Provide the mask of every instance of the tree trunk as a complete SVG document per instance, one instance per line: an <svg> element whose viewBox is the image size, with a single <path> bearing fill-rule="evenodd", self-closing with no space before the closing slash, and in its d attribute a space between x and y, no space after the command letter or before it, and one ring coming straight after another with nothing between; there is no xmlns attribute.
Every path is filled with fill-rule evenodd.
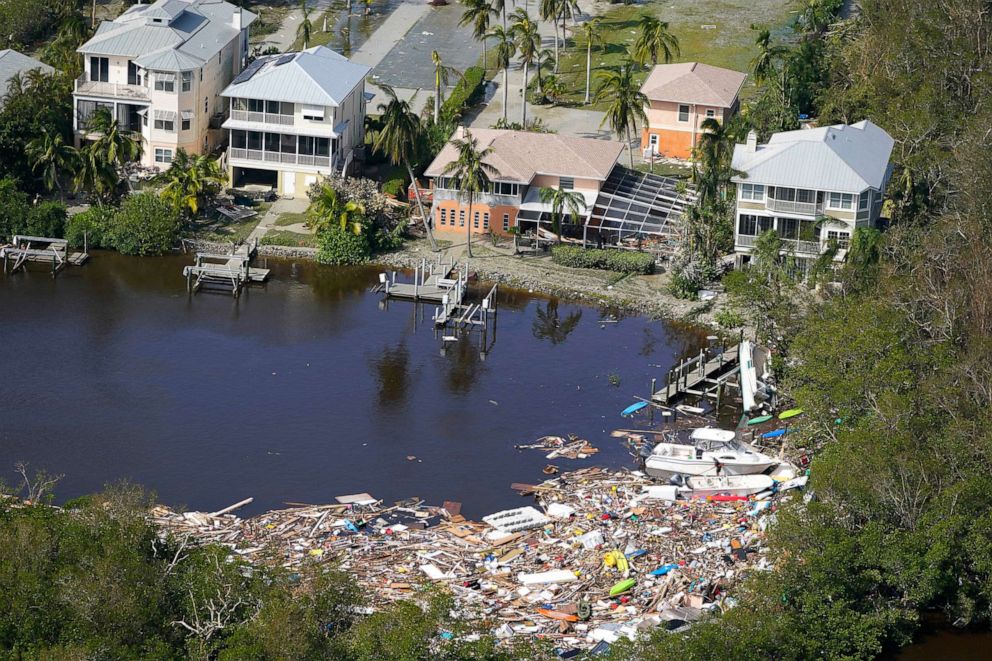
<svg viewBox="0 0 992 661"><path fill-rule="evenodd" d="M433 233L423 206L418 183L411 166L407 163L407 168L414 190L416 201L429 241L432 251L436 251L437 248Z"/></svg>
<svg viewBox="0 0 992 661"><path fill-rule="evenodd" d="M507 110L508 98L508 64L504 67L503 78L503 119L505 124L507 121L507 116L508 108Z"/></svg>
<svg viewBox="0 0 992 661"><path fill-rule="evenodd" d="M554 50L555 64L552 70L557 73L558 69L559 52L558 33L558 28L557 17L552 20L553 27L554 41Z"/></svg>
<svg viewBox="0 0 992 661"><path fill-rule="evenodd" d="M440 108L441 104L440 95L440 78L436 72L435 79L435 87L434 110L434 122L436 125L439 121Z"/></svg>
<svg viewBox="0 0 992 661"><path fill-rule="evenodd" d="M591 39L587 47L587 60L586 83L585 98L584 103L589 105L590 101L591 70Z"/></svg>
<svg viewBox="0 0 992 661"><path fill-rule="evenodd" d="M466 220L467 253L469 258L473 258L472 247L472 217L473 201L474 193L469 193L468 217Z"/></svg>
<svg viewBox="0 0 992 661"><path fill-rule="evenodd" d="M96 0L93 0L92 5L91 24L91 28L96 28Z"/></svg>
<svg viewBox="0 0 992 661"><path fill-rule="evenodd" d="M630 166L631 169L634 169L633 155L633 151L631 145L631 132L629 126L626 131L627 139L627 146L629 154Z"/></svg>
<svg viewBox="0 0 992 661"><path fill-rule="evenodd" d="M485 73L488 70L487 55L487 41L484 36L482 40L483 48L483 53L484 65L483 67Z"/></svg>
<svg viewBox="0 0 992 661"><path fill-rule="evenodd" d="M521 120L522 128L526 131L526 119L527 101L526 97L529 67L529 62L524 61L523 72L522 104Z"/></svg>

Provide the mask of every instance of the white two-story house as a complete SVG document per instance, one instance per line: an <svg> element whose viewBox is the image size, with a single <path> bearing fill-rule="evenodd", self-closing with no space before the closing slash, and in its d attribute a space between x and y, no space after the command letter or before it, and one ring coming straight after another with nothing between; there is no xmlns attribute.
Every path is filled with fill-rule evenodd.
<svg viewBox="0 0 992 661"><path fill-rule="evenodd" d="M74 83L75 128L77 143L94 137L87 127L89 119L97 108L107 108L119 122L121 128L141 135L143 146L142 165L166 169L179 149L195 154L210 152L222 144L225 136L220 126L227 106L219 94L242 70L247 60L249 28L256 15L224 0L158 0L154 3L134 5L115 20L102 22L93 37L78 49L84 60L84 74Z"/></svg>
<svg viewBox="0 0 992 661"><path fill-rule="evenodd" d="M783 253L795 256L800 269L804 270L835 241L839 249L836 259L843 259L855 228L877 227L882 207L883 195L891 174L890 156L894 141L884 130L866 119L858 123L776 133L763 145L758 145L756 135L750 132L746 144L735 146L731 168L740 173L731 179L736 185L735 253L738 266L748 263L758 235L774 229L782 240Z"/></svg>
<svg viewBox="0 0 992 661"><path fill-rule="evenodd" d="M254 61L222 92L230 104L230 115L222 127L230 132L227 164L231 187L238 187L247 184L269 185L285 196L303 195L313 183L344 167L352 150L363 145L366 107L365 81L371 68L353 62L326 47L320 46L303 51L262 57Z"/></svg>

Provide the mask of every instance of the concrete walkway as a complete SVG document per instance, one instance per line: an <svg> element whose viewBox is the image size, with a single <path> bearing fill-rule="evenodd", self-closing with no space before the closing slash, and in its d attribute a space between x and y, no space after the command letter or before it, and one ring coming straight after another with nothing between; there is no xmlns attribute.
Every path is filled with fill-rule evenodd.
<svg viewBox="0 0 992 661"><path fill-rule="evenodd" d="M247 242L261 239L271 230L286 230L304 233L310 233L307 229L294 225L286 227L278 227L274 224L283 213L304 213L311 203L305 194L291 199L287 198L280 198L274 202L248 237Z"/></svg>
<svg viewBox="0 0 992 661"><path fill-rule="evenodd" d="M266 36L258 45L266 47L273 46L282 52L288 51L296 40L298 28L303 17L303 13L297 4L292 10L287 13L280 27L277 31ZM307 7L311 9L311 20L316 21L320 13L330 8L332 0L307 0Z"/></svg>

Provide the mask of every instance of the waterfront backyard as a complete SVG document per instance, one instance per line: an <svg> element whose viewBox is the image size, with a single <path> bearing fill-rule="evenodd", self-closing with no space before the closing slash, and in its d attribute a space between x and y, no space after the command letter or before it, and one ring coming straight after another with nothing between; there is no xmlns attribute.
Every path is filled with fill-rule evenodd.
<svg viewBox="0 0 992 661"><path fill-rule="evenodd" d="M40 271L0 279L0 294L8 307L28 312L4 325L9 377L0 386L4 423L0 431L0 465L8 467L20 460L65 476L56 491L61 500L96 491L106 483L126 479L144 484L167 504L210 510L253 495L255 512L294 502L326 503L338 495L366 491L388 502L417 495L430 501L461 500L469 517L520 503L508 484L541 480L544 454L513 449L546 434L575 434L599 448L599 454L587 461L554 460L564 470L589 465L634 466L632 458L608 432L627 423L617 414L637 395L646 396L651 378L662 378L680 356L697 352L706 333L640 317L616 319L599 310L508 290L501 291L497 326L484 356L478 334L444 344L433 332L428 310L394 300L387 305L367 290L377 279L377 267L337 269L306 262L268 260L272 281L236 300L225 294L187 296L181 270L188 256L136 259L100 251L85 268L65 271L56 281Z"/></svg>

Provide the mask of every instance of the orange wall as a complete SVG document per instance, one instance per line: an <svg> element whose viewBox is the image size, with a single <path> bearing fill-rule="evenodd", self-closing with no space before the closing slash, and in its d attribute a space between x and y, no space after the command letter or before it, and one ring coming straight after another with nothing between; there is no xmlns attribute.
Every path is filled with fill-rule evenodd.
<svg viewBox="0 0 992 661"><path fill-rule="evenodd" d="M472 217L469 216L468 204L452 200L435 202L434 209L433 227L435 232L465 235L465 224L471 224L473 233L482 234L487 234L490 229L501 235L510 235L503 231L503 214L509 214L509 228L515 227L517 207L509 206L496 206L492 207L476 203L472 205ZM472 224L475 213L479 213L479 224L477 228ZM485 213L489 213L489 227L484 227ZM464 211L464 224L459 222L459 211ZM444 219L442 223L442 211Z"/></svg>
<svg viewBox="0 0 992 661"><path fill-rule="evenodd" d="M642 150L649 146L649 134L658 134L658 141L657 150L661 156L673 158L688 159L692 157L692 133L685 131L680 131L650 128L642 132L641 146Z"/></svg>

